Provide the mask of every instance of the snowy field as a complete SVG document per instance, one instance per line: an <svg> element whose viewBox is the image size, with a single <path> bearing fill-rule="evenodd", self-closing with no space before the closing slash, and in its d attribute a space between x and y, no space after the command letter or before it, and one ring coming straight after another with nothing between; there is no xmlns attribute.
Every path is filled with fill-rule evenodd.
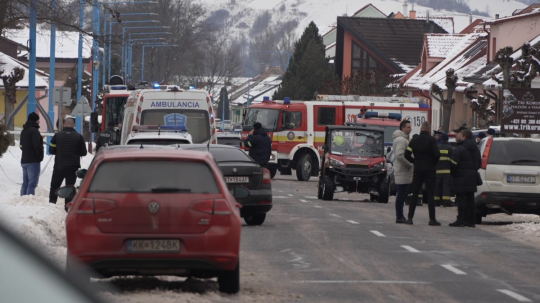
<svg viewBox="0 0 540 303"><path fill-rule="evenodd" d="M64 220L66 215L63 206L63 199L59 199L59 204L53 205L48 203L49 186L54 163L54 159L47 155L42 165L42 172L36 192L36 196L19 197L20 183L22 179L22 172L20 165L21 152L19 148L11 147L8 151L0 160L0 220L61 268L65 268L66 248ZM171 277L156 278L150 277L124 277L111 279L112 284L118 289L118 293L101 293L105 299L111 302L189 302L193 303L212 302L292 302L301 299L301 295L287 293L273 287L261 287L259 283L265 279L258 273L241 271L241 289L239 295L227 295L219 293L216 280L188 280ZM495 233L512 240L540 249L540 217L532 215L520 215L508 216L503 214L490 216L484 219L485 224L476 227ZM82 166L87 167L91 161L93 156L89 155L82 160ZM93 287L99 289L100 280L92 282Z"/></svg>

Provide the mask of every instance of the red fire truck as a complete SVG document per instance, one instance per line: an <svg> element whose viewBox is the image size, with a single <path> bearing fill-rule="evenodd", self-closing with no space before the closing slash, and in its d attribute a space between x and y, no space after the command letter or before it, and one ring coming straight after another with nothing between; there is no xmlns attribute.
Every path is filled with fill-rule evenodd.
<svg viewBox="0 0 540 303"><path fill-rule="evenodd" d="M330 125L343 125L348 122L354 122L388 128L385 132L385 141L387 145L392 143L392 133L400 123L391 117L398 114L403 118L412 122L412 134L419 133L422 122L430 120L430 114L429 105L424 98L384 97L342 96L321 96L317 97L318 101L292 101L288 98L280 101L273 101L266 98L262 103L252 104L245 114L242 135L242 139L246 139L255 122L260 122L272 139L272 153L268 168L274 177L278 169L282 175L292 175L292 169L296 170L296 175L299 181L308 181L311 176L318 176L320 159L325 138L325 126ZM362 118L358 118L358 114L363 114Z"/></svg>

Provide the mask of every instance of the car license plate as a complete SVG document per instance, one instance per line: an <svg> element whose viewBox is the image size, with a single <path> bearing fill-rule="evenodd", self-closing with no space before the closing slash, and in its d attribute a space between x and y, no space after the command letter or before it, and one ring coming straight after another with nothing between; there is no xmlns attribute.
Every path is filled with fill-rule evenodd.
<svg viewBox="0 0 540 303"><path fill-rule="evenodd" d="M134 253L157 252L179 252L180 250L179 240L167 239L157 239L155 240L128 240L128 252Z"/></svg>
<svg viewBox="0 0 540 303"><path fill-rule="evenodd" d="M226 183L249 183L249 177L239 177L233 176L235 177L225 177L226 179Z"/></svg>
<svg viewBox="0 0 540 303"><path fill-rule="evenodd" d="M510 183L536 183L536 177L534 176L527 176L509 175L511 176L507 176L507 182Z"/></svg>

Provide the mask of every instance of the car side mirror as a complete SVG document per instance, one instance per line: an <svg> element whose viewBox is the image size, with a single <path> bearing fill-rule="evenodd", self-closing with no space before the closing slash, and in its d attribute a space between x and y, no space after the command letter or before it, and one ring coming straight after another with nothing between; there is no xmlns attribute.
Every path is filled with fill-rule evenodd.
<svg viewBox="0 0 540 303"><path fill-rule="evenodd" d="M56 192L55 192L58 197L68 199L72 199L76 193L76 188L73 186L64 186L66 187L62 187L56 190Z"/></svg>
<svg viewBox="0 0 540 303"><path fill-rule="evenodd" d="M78 178L83 179L85 178L83 177L85 177L87 173L87 169L81 169L77 171L76 174Z"/></svg>
<svg viewBox="0 0 540 303"><path fill-rule="evenodd" d="M238 199L243 199L249 197L250 193L251 192L247 189L243 187L234 187L233 192L233 196Z"/></svg>

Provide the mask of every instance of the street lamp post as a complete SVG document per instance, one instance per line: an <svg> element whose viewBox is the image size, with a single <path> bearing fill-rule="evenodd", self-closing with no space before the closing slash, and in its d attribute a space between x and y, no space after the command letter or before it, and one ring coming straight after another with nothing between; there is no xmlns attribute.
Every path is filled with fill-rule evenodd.
<svg viewBox="0 0 540 303"><path fill-rule="evenodd" d="M133 47L136 45L144 44L146 42L144 41L161 40L165 40L165 38L157 37L154 37L150 38L129 39L128 44L129 42L129 54L130 54L128 58L129 62L128 63L129 70L129 74L132 75L133 59ZM152 42L148 42L146 43L153 44L159 43L159 41L154 41ZM166 44L165 41L164 44Z"/></svg>
<svg viewBox="0 0 540 303"><path fill-rule="evenodd" d="M148 47L172 47L177 46L179 45L165 44L153 44L149 45L143 45L142 55L141 62L142 60L141 77L141 81L144 81L144 72L145 54L145 48Z"/></svg>

